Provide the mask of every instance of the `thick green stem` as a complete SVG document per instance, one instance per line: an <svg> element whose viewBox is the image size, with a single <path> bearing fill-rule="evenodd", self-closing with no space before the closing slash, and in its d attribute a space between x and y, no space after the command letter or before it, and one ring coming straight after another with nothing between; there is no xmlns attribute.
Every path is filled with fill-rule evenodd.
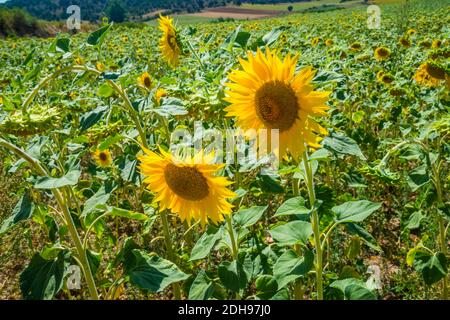
<svg viewBox="0 0 450 320"><path fill-rule="evenodd" d="M91 271L86 252L84 248L72 217L63 194L59 189L52 189L52 192L64 217L64 219L67 225L70 236L75 245L80 264L87 283L91 298L94 300L99 300L98 292L96 287L94 278ZM48 174L37 159L33 158L24 151L16 146L0 138L0 145L6 148L18 156L27 161L38 174L42 176L47 176Z"/></svg>
<svg viewBox="0 0 450 320"><path fill-rule="evenodd" d="M319 218L318 213L315 207L315 203L316 201L311 163L309 162L307 150L303 154L303 159L305 170L306 176L305 178L308 191L309 198L310 204L312 210L311 215L311 221L313 230L314 238L314 242L316 258L316 278L317 300L323 300L323 281L322 277L323 267L323 257L321 241L320 234L320 229Z"/></svg>
<svg viewBox="0 0 450 320"><path fill-rule="evenodd" d="M230 237L231 244L232 248L232 253L233 259L237 261L238 259L238 244L237 244L235 235L234 230L232 226L232 219L231 215L226 215L225 218L227 223L227 227Z"/></svg>
<svg viewBox="0 0 450 320"><path fill-rule="evenodd" d="M168 257L171 262L175 264L176 264L171 238L170 234L168 221L167 216L167 214L165 210L164 210L160 212L163 229L164 235L164 239ZM179 283L174 283L173 286L175 299L177 300L181 300L181 291Z"/></svg>
<svg viewBox="0 0 450 320"><path fill-rule="evenodd" d="M294 294L295 300L303 300L303 295L304 293L301 279L297 279L295 283ZM293 195L295 197L299 196L299 179L295 178L292 180ZM297 254L297 255L301 255L301 247L298 243L294 247L294 249Z"/></svg>

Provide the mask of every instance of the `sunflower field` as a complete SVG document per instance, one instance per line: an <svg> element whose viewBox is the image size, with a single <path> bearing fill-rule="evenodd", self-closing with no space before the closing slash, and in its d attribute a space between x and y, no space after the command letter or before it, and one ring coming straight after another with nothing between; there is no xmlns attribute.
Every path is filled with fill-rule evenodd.
<svg viewBox="0 0 450 320"><path fill-rule="evenodd" d="M450 299L450 229L450 0L380 1L380 28L368 28L367 5L332 11L288 15L267 19L178 25L176 18L160 16L156 26L141 24L113 24L106 21L91 33L62 34L52 38L8 38L0 40L0 299L205 300L299 300ZM276 168L266 171L270 156L251 162L240 161L250 153L247 136L238 143L235 132L255 129L269 134L256 140L276 152ZM229 149L220 162L212 145ZM175 132L191 133L191 139L181 141ZM223 140L207 136L212 131L221 133Z"/></svg>

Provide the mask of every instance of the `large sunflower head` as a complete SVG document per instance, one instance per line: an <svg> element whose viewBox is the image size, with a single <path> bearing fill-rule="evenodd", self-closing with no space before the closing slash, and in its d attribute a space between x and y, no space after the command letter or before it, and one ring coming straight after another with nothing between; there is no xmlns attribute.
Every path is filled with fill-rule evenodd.
<svg viewBox="0 0 450 320"><path fill-rule="evenodd" d="M231 214L232 210L232 206L227 200L237 195L226 187L233 183L229 181L224 177L215 176L215 173L223 167L224 165L210 164L212 157L197 157L193 159L188 158L184 160L176 159L170 154L161 150L161 156L147 149L144 149L145 154L139 157L141 173L146 176L144 183L148 185L148 188L156 194L154 201L159 203L160 210L169 210L174 213L178 214L181 219L189 223L193 220L200 221L203 226L208 222L208 217L214 224L224 220L223 215Z"/></svg>
<svg viewBox="0 0 450 320"><path fill-rule="evenodd" d="M418 84L423 85L427 87L435 87L439 86L441 79L436 78L430 74L430 71L434 68L427 62L425 62L420 65L415 74L413 78Z"/></svg>
<svg viewBox="0 0 450 320"><path fill-rule="evenodd" d="M276 52L267 48L265 55L259 48L255 56L249 51L247 60L240 60L243 70L233 70L228 78L233 82L225 84L228 88L226 101L232 104L226 108L227 116L236 117L237 125L244 130L253 129L279 129L279 139L280 156L286 155L288 151L296 158L302 153L307 145L319 149L321 138L316 134L326 135L327 131L311 118L313 116L326 115L329 108L325 103L329 98L330 92L322 92L314 91L311 82L316 73L309 67L296 73L297 56L293 57L289 54L281 61Z"/></svg>
<svg viewBox="0 0 450 320"><path fill-rule="evenodd" d="M170 65L177 66L179 62L179 57L182 51L181 42L177 31L173 23L173 19L169 17L165 17L160 14L159 23L159 29L164 33L160 39L159 47L163 55Z"/></svg>

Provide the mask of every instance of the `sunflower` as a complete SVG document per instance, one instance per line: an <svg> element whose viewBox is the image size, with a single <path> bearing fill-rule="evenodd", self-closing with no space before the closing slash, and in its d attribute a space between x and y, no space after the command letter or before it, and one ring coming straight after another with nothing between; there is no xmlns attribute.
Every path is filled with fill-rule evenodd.
<svg viewBox="0 0 450 320"><path fill-rule="evenodd" d="M158 104L160 104L160 101L162 97L166 97L167 95L167 91L165 89L161 88L157 89L157 90L155 94L155 98Z"/></svg>
<svg viewBox="0 0 450 320"><path fill-rule="evenodd" d="M380 80L385 84L389 85L390 84L394 81L394 77L389 73L384 73Z"/></svg>
<svg viewBox="0 0 450 320"><path fill-rule="evenodd" d="M412 35L416 33L416 30L411 28L412 29L408 29L406 33L408 34L406 35Z"/></svg>
<svg viewBox="0 0 450 320"><path fill-rule="evenodd" d="M0 95L0 105L4 104L3 103L3 99Z"/></svg>
<svg viewBox="0 0 450 320"><path fill-rule="evenodd" d="M442 43L442 41L438 39L434 40L433 41L431 47L433 48L437 48L441 47Z"/></svg>
<svg viewBox="0 0 450 320"><path fill-rule="evenodd" d="M162 37L161 37L159 46L161 51L163 55L170 65L177 66L179 62L179 57L181 53L181 43L179 39L179 36L176 29L173 24L173 19L171 18L160 15L159 22L159 28L163 33Z"/></svg>
<svg viewBox="0 0 450 320"><path fill-rule="evenodd" d="M361 43L357 42L355 42L351 44L350 49L350 50L354 51L358 51L362 49L362 47Z"/></svg>
<svg viewBox="0 0 450 320"><path fill-rule="evenodd" d="M379 70L376 76L376 77L379 82L382 82L382 78L384 75L385 74L383 70Z"/></svg>
<svg viewBox="0 0 450 320"><path fill-rule="evenodd" d="M328 39L325 41L325 44L326 46L330 46L334 44L333 40L332 39Z"/></svg>
<svg viewBox="0 0 450 320"><path fill-rule="evenodd" d="M224 220L223 215L231 214L232 210L232 206L227 200L237 195L226 187L233 183L222 177L215 176L215 173L223 167L223 165L209 164L212 157L201 154L201 158L197 157L183 160L176 159L170 154L162 150L160 155L144 148L145 155L139 156L140 166L141 173L145 175L144 183L148 185L148 188L156 194L154 201L159 203L160 210L164 210L168 209L174 213L178 214L181 220L189 223L193 220L198 221L204 226L208 222L208 217L215 224Z"/></svg>
<svg viewBox="0 0 450 320"><path fill-rule="evenodd" d="M408 37L404 36L399 39L399 44L406 48L410 47L411 45L411 41Z"/></svg>
<svg viewBox="0 0 450 320"><path fill-rule="evenodd" d="M109 150L96 150L93 155L93 158L96 163L99 167L105 168L111 166L112 162L112 158L111 154Z"/></svg>
<svg viewBox="0 0 450 320"><path fill-rule="evenodd" d="M233 116L237 118L237 124L243 129L279 129L279 144L281 157L287 154L287 149L296 158L305 150L305 144L315 148L320 148L321 137L315 134L327 135L327 131L310 117L319 115L324 116L329 108L325 103L329 98L330 92L323 92L313 91L313 87L310 83L316 72L310 67L306 68L295 74L296 65L298 60L298 56L292 57L288 54L283 61L278 57L277 52L267 48L265 55L259 48L255 56L248 51L248 61L240 59L243 70L233 70L228 78L234 83L227 83L227 96L224 100L232 104L226 108L227 116Z"/></svg>
<svg viewBox="0 0 450 320"><path fill-rule="evenodd" d="M153 83L151 77L148 72L144 72L141 76L138 77L138 84L143 87L150 90L152 87Z"/></svg>
<svg viewBox="0 0 450 320"><path fill-rule="evenodd" d="M425 62L425 63L421 64L417 70L413 78L419 84L429 87L435 87L439 85L440 81L440 79L438 79L429 74L428 69L430 69L427 65L429 64Z"/></svg>
<svg viewBox="0 0 450 320"><path fill-rule="evenodd" d="M313 47L318 45L320 41L320 38L316 37L315 37L311 40L311 44Z"/></svg>
<svg viewBox="0 0 450 320"><path fill-rule="evenodd" d="M430 48L432 44L430 42L428 39L423 39L425 40L421 40L419 43L419 46L425 48Z"/></svg>
<svg viewBox="0 0 450 320"><path fill-rule="evenodd" d="M96 69L101 72L104 72L105 70L105 65L103 64L104 63L98 62L96 64Z"/></svg>
<svg viewBox="0 0 450 320"><path fill-rule="evenodd" d="M374 56L376 60L380 61L385 60L389 57L390 53L390 51L388 48L384 47L377 47L374 52Z"/></svg>

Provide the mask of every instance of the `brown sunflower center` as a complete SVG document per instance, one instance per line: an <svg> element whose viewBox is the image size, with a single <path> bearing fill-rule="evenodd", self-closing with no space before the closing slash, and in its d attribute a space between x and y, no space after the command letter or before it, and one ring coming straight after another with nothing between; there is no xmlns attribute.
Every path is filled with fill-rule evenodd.
<svg viewBox="0 0 450 320"><path fill-rule="evenodd" d="M107 154L104 152L100 152L99 155L99 159L102 161L106 161L107 159Z"/></svg>
<svg viewBox="0 0 450 320"><path fill-rule="evenodd" d="M167 41L168 43L170 48L174 51L177 49L177 40L175 35L170 34L169 36L168 34Z"/></svg>
<svg viewBox="0 0 450 320"><path fill-rule="evenodd" d="M209 192L209 188L206 180L202 173L198 171L197 167L180 167L173 164L168 164L164 170L164 174L166 182L172 191L176 193L179 196L187 200L196 201L201 200L208 196Z"/></svg>
<svg viewBox="0 0 450 320"><path fill-rule="evenodd" d="M296 120L298 111L298 102L294 90L287 84L281 81L276 80L274 81L268 82L261 86L257 91L255 97L256 114L266 127L283 131L290 129Z"/></svg>
<svg viewBox="0 0 450 320"><path fill-rule="evenodd" d="M151 87L152 83L151 79L148 77L144 77L144 84L147 88Z"/></svg>

